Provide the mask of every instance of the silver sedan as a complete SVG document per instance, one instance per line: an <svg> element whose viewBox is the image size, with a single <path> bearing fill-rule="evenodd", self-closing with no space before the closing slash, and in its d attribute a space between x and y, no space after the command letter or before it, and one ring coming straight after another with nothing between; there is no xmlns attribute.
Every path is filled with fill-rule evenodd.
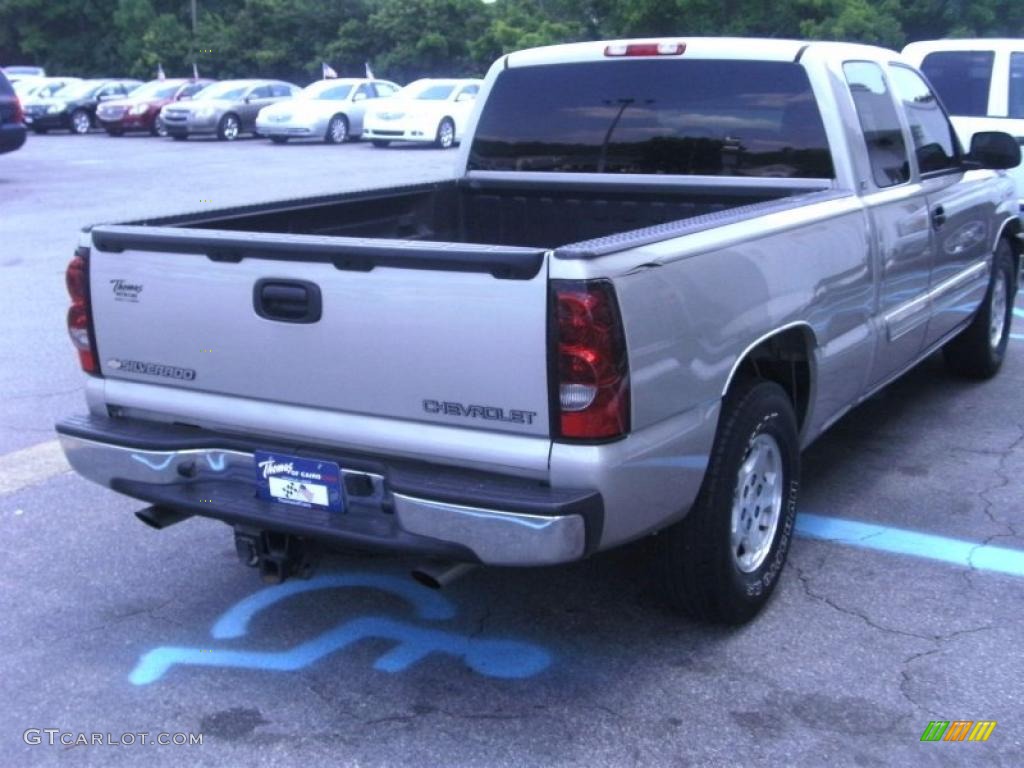
<svg viewBox="0 0 1024 768"><path fill-rule="evenodd" d="M389 81L358 79L325 79L309 85L295 98L266 107L259 112L255 131L277 143L284 143L292 138L314 138L329 143L342 143L352 138L357 138L362 134L364 113L367 105L377 99L392 96L400 87Z"/></svg>
<svg viewBox="0 0 1024 768"><path fill-rule="evenodd" d="M242 133L254 131L257 115L260 109L282 100L289 99L301 91L296 85L274 80L230 80L212 84L195 95L191 101L170 103L161 110L160 117L169 135L178 141L197 135L214 135L221 140L232 141Z"/></svg>

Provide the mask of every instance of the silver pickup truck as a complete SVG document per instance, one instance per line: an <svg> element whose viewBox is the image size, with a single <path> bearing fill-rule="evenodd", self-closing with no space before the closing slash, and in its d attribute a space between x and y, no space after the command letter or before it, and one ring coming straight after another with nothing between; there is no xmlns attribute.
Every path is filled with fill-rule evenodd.
<svg viewBox="0 0 1024 768"><path fill-rule="evenodd" d="M148 504L138 516L158 529L197 514L232 525L240 557L271 581L307 573L324 545L416 553L444 567L423 572L441 583L473 564L530 566L570 562L657 532L659 577L671 602L695 616L731 624L749 620L769 598L784 564L794 525L802 449L850 409L940 347L954 372L977 378L995 375L1005 354L1021 254L1017 200L1003 169L1019 164L1019 145L1004 133L978 133L965 154L927 81L892 51L844 44L719 39L579 43L512 53L490 69L461 151L461 174L450 180L93 227L84 232L68 270L70 334L87 377L88 413L56 425L69 462L81 475Z"/></svg>

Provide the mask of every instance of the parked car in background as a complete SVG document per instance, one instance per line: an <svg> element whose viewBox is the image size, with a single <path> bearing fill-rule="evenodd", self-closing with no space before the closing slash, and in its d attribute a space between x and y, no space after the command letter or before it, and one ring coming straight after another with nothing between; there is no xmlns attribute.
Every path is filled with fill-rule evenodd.
<svg viewBox="0 0 1024 768"><path fill-rule="evenodd" d="M190 99L215 81L208 79L166 79L151 81L141 86L125 98L105 102L97 109L97 120L110 136L119 136L126 132L147 131L156 136L167 136L166 129L160 117L160 110L168 104Z"/></svg>
<svg viewBox="0 0 1024 768"><path fill-rule="evenodd" d="M130 79L101 79L84 80L68 85L47 98L29 100L25 105L26 124L35 132L41 134L54 129L71 131L76 134L87 134L95 125L97 108L100 102L124 97L141 85L141 81Z"/></svg>
<svg viewBox="0 0 1024 768"><path fill-rule="evenodd" d="M329 143L342 143L362 134L365 110L378 99L392 96L400 90L400 85L387 81L360 79L327 79L310 84L294 98L263 108L257 117L256 130L276 143L284 143L293 138L314 138Z"/></svg>
<svg viewBox="0 0 1024 768"><path fill-rule="evenodd" d="M24 77L13 83L15 91L23 102L30 100L49 98L61 89L71 84L80 82L82 78L74 77Z"/></svg>
<svg viewBox="0 0 1024 768"><path fill-rule="evenodd" d="M363 136L372 140L375 147L383 147L394 141L433 143L440 148L450 148L460 141L482 82L476 79L453 80L423 79L411 83L385 104L376 105L366 113Z"/></svg>
<svg viewBox="0 0 1024 768"><path fill-rule="evenodd" d="M12 84L23 78L32 77L45 77L46 73L43 67L23 65L13 65L3 68L3 72Z"/></svg>
<svg viewBox="0 0 1024 768"><path fill-rule="evenodd" d="M961 142L966 148L977 132L1000 131L1010 133L1024 146L1024 39L961 39L956 40L922 41L908 45L903 52L910 61L919 67L932 84L951 116ZM1006 171L1014 179L1018 199L1024 212L1024 168L1019 166Z"/></svg>
<svg viewBox="0 0 1024 768"><path fill-rule="evenodd" d="M16 150L24 144L26 136L26 131L23 121L23 111L18 97L9 81L4 74L0 71L0 154Z"/></svg>
<svg viewBox="0 0 1024 768"><path fill-rule="evenodd" d="M202 135L214 135L220 140L232 141L243 133L256 131L256 119L260 110L270 105L296 96L301 90L297 85L277 80L247 79L223 81L203 89L190 102L169 104L162 109L160 115L168 134L177 140L184 140L191 136Z"/></svg>

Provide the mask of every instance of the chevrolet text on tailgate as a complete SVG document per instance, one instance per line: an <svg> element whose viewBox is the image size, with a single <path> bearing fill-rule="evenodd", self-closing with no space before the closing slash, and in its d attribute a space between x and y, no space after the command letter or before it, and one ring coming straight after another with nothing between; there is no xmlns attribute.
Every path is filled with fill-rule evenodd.
<svg viewBox="0 0 1024 768"><path fill-rule="evenodd" d="M88 412L56 426L68 459L81 475L148 504L137 516L158 529L199 514L232 525L240 557L272 581L308 573L323 545L421 554L434 563L419 575L440 585L473 564L526 566L568 562L658 532L660 578L669 600L696 617L738 624L757 614L776 585L793 534L802 450L847 411L940 347L954 372L979 379L996 374L1006 352L1021 253L1016 196L1004 170L1020 163L1019 144L1004 133L977 133L965 153L927 81L891 50L843 44L719 38L574 44L512 53L492 66L467 129L458 178L90 228L67 270L70 334L86 373Z"/></svg>

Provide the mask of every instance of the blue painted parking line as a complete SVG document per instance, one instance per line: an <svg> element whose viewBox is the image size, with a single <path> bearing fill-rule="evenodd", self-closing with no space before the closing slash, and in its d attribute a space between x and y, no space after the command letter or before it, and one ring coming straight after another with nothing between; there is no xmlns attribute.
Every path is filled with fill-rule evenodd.
<svg viewBox="0 0 1024 768"><path fill-rule="evenodd" d="M1000 547L891 527L843 519L800 513L797 518L796 532L806 537L859 547L926 558L958 565L1024 577L1024 551Z"/></svg>

